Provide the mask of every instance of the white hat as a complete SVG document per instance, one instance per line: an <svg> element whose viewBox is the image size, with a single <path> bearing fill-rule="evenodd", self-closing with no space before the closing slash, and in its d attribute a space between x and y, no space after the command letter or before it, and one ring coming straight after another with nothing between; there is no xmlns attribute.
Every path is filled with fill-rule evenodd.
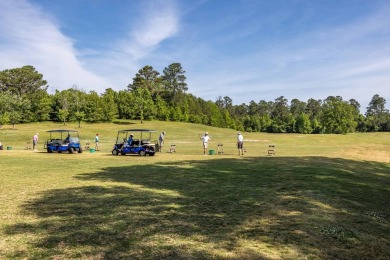
<svg viewBox="0 0 390 260"><path fill-rule="evenodd" d="M241 135L241 132L236 133L239 135Z"/></svg>
<svg viewBox="0 0 390 260"><path fill-rule="evenodd" d="M38 135L38 133L35 134Z"/></svg>
<svg viewBox="0 0 390 260"><path fill-rule="evenodd" d="M208 132L205 132L205 135L208 135Z"/></svg>

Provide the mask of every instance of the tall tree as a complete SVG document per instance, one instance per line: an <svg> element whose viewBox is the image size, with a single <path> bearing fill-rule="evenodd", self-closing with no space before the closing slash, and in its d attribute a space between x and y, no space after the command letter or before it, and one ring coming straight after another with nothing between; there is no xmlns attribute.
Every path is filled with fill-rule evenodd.
<svg viewBox="0 0 390 260"><path fill-rule="evenodd" d="M174 103L178 101L177 98L181 93L185 93L188 89L186 81L185 71L183 69L180 63L173 63L168 66L168 67L164 68L162 78L163 83L166 94L166 99L167 97L170 101Z"/></svg>
<svg viewBox="0 0 390 260"><path fill-rule="evenodd" d="M156 114L157 119L165 121L169 120L169 110L167 105L165 101L159 96L158 95L155 102Z"/></svg>
<svg viewBox="0 0 390 260"><path fill-rule="evenodd" d="M109 88L107 89L106 89L101 98L102 98L102 110L103 114L102 116L102 120L105 121L109 122L113 120L118 113L118 109L116 103L115 104L116 97L116 93L113 89Z"/></svg>
<svg viewBox="0 0 390 260"><path fill-rule="evenodd" d="M310 120L308 115L304 113L300 113L302 114L297 117L296 118L296 126L295 128L297 133L300 133L307 134L311 133L313 129L312 128Z"/></svg>
<svg viewBox="0 0 390 260"><path fill-rule="evenodd" d="M368 108L367 106L366 118L366 122L368 130L369 131L388 131L385 129L388 129L388 125L390 125L389 118L390 118L389 114L389 110L385 108L386 100L382 97L381 97L377 94L375 95L374 95L370 102Z"/></svg>
<svg viewBox="0 0 390 260"><path fill-rule="evenodd" d="M290 112L295 118L299 116L303 113L305 113L306 107L307 106L306 102L301 101L297 99L292 99L290 105Z"/></svg>
<svg viewBox="0 0 390 260"><path fill-rule="evenodd" d="M390 112L389 111L389 110L385 108L386 100L382 97L381 97L377 94L375 94L372 98L367 109L366 116L375 116Z"/></svg>
<svg viewBox="0 0 390 260"><path fill-rule="evenodd" d="M235 106L234 113L238 118L243 117L248 114L249 110L248 105L247 105L244 103L243 103L240 105Z"/></svg>
<svg viewBox="0 0 390 260"><path fill-rule="evenodd" d="M307 102L305 110L306 114L310 115L309 116L310 120L314 120L314 118L318 118L317 119L320 117L322 106L322 100L316 100L312 98L310 98Z"/></svg>
<svg viewBox="0 0 390 260"><path fill-rule="evenodd" d="M355 131L357 124L355 113L355 107L347 102L342 100L342 98L338 96L336 97L331 96L324 100L323 107L323 127L325 128L325 132L327 133L344 134Z"/></svg>
<svg viewBox="0 0 390 260"><path fill-rule="evenodd" d="M14 94L9 91L0 91L0 127L5 124L11 123L15 129L15 125L22 122L30 122L32 113L31 112L31 105L29 99L24 99Z"/></svg>
<svg viewBox="0 0 390 260"><path fill-rule="evenodd" d="M260 100L258 104L258 111L260 116L269 115L270 115L272 110L273 102L268 102L264 100Z"/></svg>
<svg viewBox="0 0 390 260"><path fill-rule="evenodd" d="M218 106L222 108L227 109L230 114L230 115L234 114L234 110L233 101L230 97L226 96L225 95L222 99L222 96L220 100L217 104Z"/></svg>
<svg viewBox="0 0 390 260"><path fill-rule="evenodd" d="M144 66L143 68L138 71L133 79L133 83L128 85L128 87L127 87L129 91L134 91L139 88L144 88L148 90L154 99L155 99L162 89L162 80L160 76L159 75L160 73L155 70L154 70L152 66Z"/></svg>
<svg viewBox="0 0 390 260"><path fill-rule="evenodd" d="M8 124L10 121L10 113L12 112L13 108L14 99L16 99L16 96L9 91L0 91L0 128L1 130L2 126Z"/></svg>
<svg viewBox="0 0 390 260"><path fill-rule="evenodd" d="M281 97L276 98L273 104L273 108L271 114L271 115L273 119L277 119L283 122L283 121L287 121L288 118L290 113L288 104L288 100L283 96L279 96Z"/></svg>
<svg viewBox="0 0 390 260"><path fill-rule="evenodd" d="M119 90L117 97L116 96L116 101L118 109L118 114L119 118L124 119L129 119L133 118L135 113L133 107L134 102L134 98L132 93L125 90L121 90L120 92Z"/></svg>
<svg viewBox="0 0 390 260"><path fill-rule="evenodd" d="M222 96L218 96L215 103L216 103L217 106L221 108L224 108L224 102Z"/></svg>
<svg viewBox="0 0 390 260"><path fill-rule="evenodd" d="M73 97L71 90L67 90L59 91L57 89L53 97L53 108L54 112L53 119L61 121L66 125L66 121L68 121L72 120L71 116L72 116L71 110L72 111L71 103L73 100L72 95Z"/></svg>
<svg viewBox="0 0 390 260"><path fill-rule="evenodd" d="M248 106L248 114L251 116L257 115L259 111L259 108L257 103L253 100L251 100Z"/></svg>
<svg viewBox="0 0 390 260"><path fill-rule="evenodd" d="M51 96L44 90L40 89L35 92L35 93L31 95L31 110L33 113L33 121L45 121L50 119L50 114L53 102L53 100Z"/></svg>
<svg viewBox="0 0 390 260"><path fill-rule="evenodd" d="M283 96L279 96L281 97L276 98L273 104L271 115L271 118L273 122L269 129L267 130L270 132L280 133L284 133L289 131L288 129L291 121L289 108L288 104L288 100Z"/></svg>
<svg viewBox="0 0 390 260"><path fill-rule="evenodd" d="M24 66L21 68L7 69L0 72L0 91L10 91L20 97L24 96L26 94L32 94L41 89L47 90L47 85L46 87L47 82L43 79L43 75L37 72L33 66Z"/></svg>
<svg viewBox="0 0 390 260"><path fill-rule="evenodd" d="M58 119L64 122L63 123L65 126L66 122L66 121L69 115L69 111L68 109L64 109L60 108L58 112Z"/></svg>
<svg viewBox="0 0 390 260"><path fill-rule="evenodd" d="M149 91L145 88L138 88L130 93L134 96L133 97L134 102L133 106L136 113L142 124L145 118L145 114L149 117L153 118L153 117L155 113L154 104Z"/></svg>
<svg viewBox="0 0 390 260"><path fill-rule="evenodd" d="M102 100L100 96L94 91L90 91L86 96L85 116L85 119L90 122L98 122L103 120L102 117L103 112L102 111Z"/></svg>
<svg viewBox="0 0 390 260"><path fill-rule="evenodd" d="M78 123L79 129L81 126L81 121L85 119L86 99L87 94L83 91L79 89L78 89L77 85L72 85L74 86L70 89L64 91L68 99L69 109L69 118L71 121L76 120Z"/></svg>

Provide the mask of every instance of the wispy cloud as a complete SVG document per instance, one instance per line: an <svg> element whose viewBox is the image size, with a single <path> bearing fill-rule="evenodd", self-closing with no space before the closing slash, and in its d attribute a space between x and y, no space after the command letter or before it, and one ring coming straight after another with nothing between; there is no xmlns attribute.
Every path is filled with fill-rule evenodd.
<svg viewBox="0 0 390 260"><path fill-rule="evenodd" d="M162 41L172 36L177 32L178 28L178 21L177 16L174 9L169 4L168 6L159 4L158 6L148 7L144 12L145 18L140 22L135 25L137 29L131 33L136 42L139 46L148 48L153 47L157 45Z"/></svg>
<svg viewBox="0 0 390 260"><path fill-rule="evenodd" d="M41 72L52 87L60 89L70 88L74 83L84 90L96 90L101 93L107 86L119 90L126 87L139 69L148 64L159 70L173 62L180 62L186 72L189 91L200 97L213 100L219 96L230 96L235 103L273 99L283 95L289 99L296 98L303 100L310 98L323 99L330 95L341 95L344 99L354 98L366 105L373 95L377 93L390 101L388 87L390 83L390 38L389 19L390 5L385 3L378 7L378 2L367 4L370 8L360 8L358 12L351 15L345 4L334 1L331 8L326 9L332 17L328 17L315 2L306 2L299 8L292 4L259 3L259 1L232 1L227 4L217 1L199 1L193 2L170 0L139 1L129 4L119 4L123 10L107 13L107 18L118 13L131 13L128 19L121 20L120 29L112 37L96 44L80 44L81 39L72 38L64 32L71 31L73 23L90 25L88 29L97 22L86 16L75 16L65 25L46 9L27 0L1 0L0 5L0 70L32 64ZM84 32L80 30L71 35L79 35ZM93 35L94 40L99 40L99 35ZM106 27L98 27L100 33ZM341 4L346 9L337 9ZM70 26L63 31L63 26Z"/></svg>
<svg viewBox="0 0 390 260"><path fill-rule="evenodd" d="M129 26L128 33L121 39L113 39L113 44L103 51L89 50L76 50L72 39L63 34L59 23L39 6L34 5L26 0L15 1L9 0L0 1L0 70L32 64L42 74L52 88L59 89L65 89L76 85L85 90L96 90L100 92L109 87L121 89L128 84L132 76L130 72L140 68L138 62L149 54L165 39L174 35L178 29L178 18L170 1L156 5L145 6L139 16L138 23Z"/></svg>
<svg viewBox="0 0 390 260"><path fill-rule="evenodd" d="M128 25L128 32L122 38L113 40L113 44L103 53L86 58L88 65L97 73L106 75L111 78L114 83L116 89L122 89L127 85L138 70L145 65L142 62L156 50L164 40L174 36L179 31L179 17L176 10L174 1L157 1L155 2L147 2L141 7L135 22Z"/></svg>
<svg viewBox="0 0 390 260"><path fill-rule="evenodd" d="M191 86L196 86L196 94L209 95L214 97L227 95L231 97L235 103L247 102L254 99L257 103L260 99L271 100L283 95L290 99L297 98L304 100L311 98L323 99L331 95L340 95L345 99L354 98L361 102L363 107L369 102L373 95L378 93L389 100L390 66L389 28L390 18L385 15L390 10L388 4L370 14L353 21L347 21L330 26L322 25L303 32L295 37L283 38L268 45L261 44L256 51L248 51L244 49L237 55L233 53L222 57L219 61L215 59L209 67L215 72L212 76L193 77ZM226 39L231 40L235 35L229 34ZM262 34L261 30L253 33ZM223 38L218 40L223 43Z"/></svg>
<svg viewBox="0 0 390 260"><path fill-rule="evenodd" d="M58 25L54 19L43 12L41 8L33 5L26 1L18 1L6 0L0 2L0 69L5 69L30 65L34 66L44 77L52 87L60 89L68 88L75 84L91 89L94 87L101 87L107 84L107 81L84 68L77 59L72 41L61 33Z"/></svg>

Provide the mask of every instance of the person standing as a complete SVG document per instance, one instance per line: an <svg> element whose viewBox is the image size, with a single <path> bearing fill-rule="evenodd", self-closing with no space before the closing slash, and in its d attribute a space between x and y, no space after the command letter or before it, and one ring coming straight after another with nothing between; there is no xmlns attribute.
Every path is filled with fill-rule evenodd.
<svg viewBox="0 0 390 260"><path fill-rule="evenodd" d="M208 142L211 141L211 137L208 134L208 132L204 132L206 133L201 137L201 139L203 143L204 156L205 155L207 155Z"/></svg>
<svg viewBox="0 0 390 260"><path fill-rule="evenodd" d="M95 137L95 150L98 151L99 151L99 134L97 133Z"/></svg>
<svg viewBox="0 0 390 260"><path fill-rule="evenodd" d="M240 155L244 155L243 146L243 136L240 131L239 133L238 131L237 136L237 142L238 154Z"/></svg>
<svg viewBox="0 0 390 260"><path fill-rule="evenodd" d="M36 133L33 137L33 141L32 139L33 143L33 150L37 150L36 147L38 143L38 133Z"/></svg>
<svg viewBox="0 0 390 260"><path fill-rule="evenodd" d="M159 137L159 152L162 152L162 147L164 143L165 133L165 131L161 132L161 133Z"/></svg>

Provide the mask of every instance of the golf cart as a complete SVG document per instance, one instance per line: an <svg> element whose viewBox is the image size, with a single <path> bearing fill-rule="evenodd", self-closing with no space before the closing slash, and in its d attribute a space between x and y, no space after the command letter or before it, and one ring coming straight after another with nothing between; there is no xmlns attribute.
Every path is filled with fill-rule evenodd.
<svg viewBox="0 0 390 260"><path fill-rule="evenodd" d="M122 154L120 155L133 154L138 154L142 156L147 156L145 155L154 156L155 154L155 143L151 143L151 137L152 133L157 132L156 130L142 129L129 129L127 130L122 130L118 131L116 142L112 151L112 155L117 155ZM134 139L133 133L137 132L139 133L139 139ZM138 138L138 133L137 136Z"/></svg>
<svg viewBox="0 0 390 260"><path fill-rule="evenodd" d="M45 143L44 148L48 150L46 151L49 153L56 152L60 153L68 151L70 153L74 153L76 150L78 153L82 153L82 148L80 144L78 131L72 130L51 130L46 132L50 133L50 137Z"/></svg>

